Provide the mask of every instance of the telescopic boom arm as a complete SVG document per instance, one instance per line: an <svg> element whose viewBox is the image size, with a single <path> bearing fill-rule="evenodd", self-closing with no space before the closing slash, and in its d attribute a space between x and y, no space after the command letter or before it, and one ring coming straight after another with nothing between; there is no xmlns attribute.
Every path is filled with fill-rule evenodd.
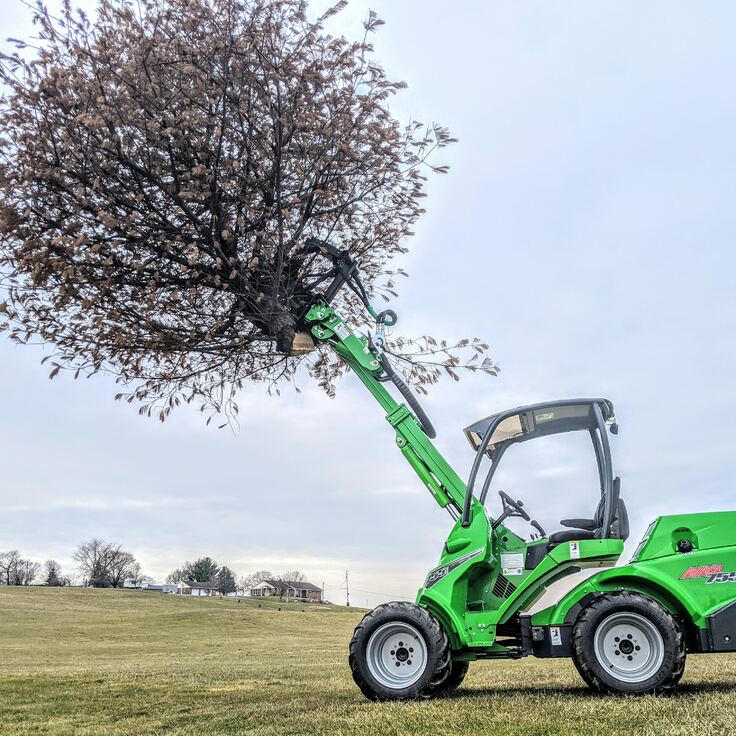
<svg viewBox="0 0 736 736"><path fill-rule="evenodd" d="M353 332L334 309L323 303L316 303L308 312L304 319L316 341L329 343L350 367L386 412L386 419L396 432L396 442L404 456L440 506L448 509L455 519L462 510L466 488L465 484L438 451L422 428L420 421L405 404L397 402L379 378L389 375L383 367L389 363L385 356L379 353L368 338L360 337Z"/></svg>
<svg viewBox="0 0 736 736"><path fill-rule="evenodd" d="M397 444L406 459L440 506L447 509L455 519L459 518L465 501L466 485L430 441L436 434L426 414L409 388L393 368L384 350L383 326L396 324L396 314L390 311L378 314L371 308L357 273L357 264L350 254L318 241L307 245L334 259L333 281L322 295L318 297L300 321L316 342L328 343L350 367L386 412L386 419L395 431ZM361 297L368 311L376 321L379 335L364 337L356 335L329 303L343 284L348 285ZM383 384L389 380L393 382L411 408L397 401Z"/></svg>

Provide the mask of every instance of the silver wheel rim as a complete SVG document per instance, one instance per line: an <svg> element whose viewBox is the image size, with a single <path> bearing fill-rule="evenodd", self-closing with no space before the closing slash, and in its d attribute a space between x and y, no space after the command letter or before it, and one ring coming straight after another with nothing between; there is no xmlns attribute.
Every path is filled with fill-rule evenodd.
<svg viewBox="0 0 736 736"><path fill-rule="evenodd" d="M664 658L664 644L661 634L651 621L641 615L630 612L621 612L613 614L602 621L594 634L594 650L597 660L606 671L618 680L629 683L640 683L655 675L662 665Z"/></svg>
<svg viewBox="0 0 736 736"><path fill-rule="evenodd" d="M421 678L427 666L427 648L423 637L413 626L402 622L390 622L379 627L369 638L366 649L366 658L368 669L375 680L386 688L401 689L411 686Z"/></svg>

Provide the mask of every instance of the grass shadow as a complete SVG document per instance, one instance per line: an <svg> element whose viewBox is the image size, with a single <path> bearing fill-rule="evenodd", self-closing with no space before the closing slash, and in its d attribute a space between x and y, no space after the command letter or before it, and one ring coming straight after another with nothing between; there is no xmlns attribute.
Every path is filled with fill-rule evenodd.
<svg viewBox="0 0 736 736"><path fill-rule="evenodd" d="M571 696L579 698L592 699L616 697L598 693L584 686L577 687L573 686L561 687L539 686L528 686L470 687L462 687L444 696L445 699L472 699L499 696L507 697L512 696ZM663 697L674 698L698 695L709 695L736 692L736 682L730 681L713 681L705 683L683 683L673 693L663 694Z"/></svg>
<svg viewBox="0 0 736 736"><path fill-rule="evenodd" d="M470 687L462 687L444 696L447 699L467 698L471 699L498 696L508 697L530 695L537 696L541 695L556 696L562 695L580 697L600 697L598 694L583 686L579 687L566 687L534 686L527 686Z"/></svg>
<svg viewBox="0 0 736 736"><path fill-rule="evenodd" d="M712 694L736 692L736 682L730 681L711 681L700 683L686 683L679 685L677 690L673 694L673 696L691 694Z"/></svg>

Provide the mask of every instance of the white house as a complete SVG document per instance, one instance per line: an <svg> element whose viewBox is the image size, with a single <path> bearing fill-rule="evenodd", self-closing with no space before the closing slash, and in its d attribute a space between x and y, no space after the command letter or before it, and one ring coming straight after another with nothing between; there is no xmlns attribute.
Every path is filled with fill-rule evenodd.
<svg viewBox="0 0 736 736"><path fill-rule="evenodd" d="M130 589L141 590L151 592L159 592L169 594L177 593L177 586L173 584L161 584L145 582L139 585L135 585L130 581L125 581L123 588Z"/></svg>
<svg viewBox="0 0 736 736"><path fill-rule="evenodd" d="M150 584L144 583L141 588L141 590L160 592L167 594L173 594L177 592L177 586L172 584L164 583L166 584Z"/></svg>
<svg viewBox="0 0 736 736"><path fill-rule="evenodd" d="M181 595L204 596L214 596L219 594L217 584L206 582L180 581L177 586L177 594Z"/></svg>

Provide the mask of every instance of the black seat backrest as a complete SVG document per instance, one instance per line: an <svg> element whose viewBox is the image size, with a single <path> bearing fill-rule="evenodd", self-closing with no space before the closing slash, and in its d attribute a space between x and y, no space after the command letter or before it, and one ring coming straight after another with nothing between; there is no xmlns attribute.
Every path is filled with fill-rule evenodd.
<svg viewBox="0 0 736 736"><path fill-rule="evenodd" d="M610 529L610 537L613 538L626 540L630 533L628 514L624 501L620 498L621 480L619 476L614 479L612 490L612 519ZM595 513L594 518L597 528L596 533L596 537L600 538L606 536L605 532L602 528L604 522L605 504L605 500L602 496Z"/></svg>
<svg viewBox="0 0 736 736"><path fill-rule="evenodd" d="M611 500L612 518L612 522L616 514L618 507L620 498L621 480L618 476L614 478L612 486L612 496Z"/></svg>
<svg viewBox="0 0 736 736"><path fill-rule="evenodd" d="M600 536L600 531L603 524L603 518L605 510L605 498L601 497L593 518L596 526L596 537Z"/></svg>
<svg viewBox="0 0 736 736"><path fill-rule="evenodd" d="M630 533L628 513L624 502L620 495L621 485L621 481L620 477L615 477L613 485L612 505L613 511L610 532L610 538L626 540Z"/></svg>
<svg viewBox="0 0 736 736"><path fill-rule="evenodd" d="M611 537L624 540L624 541L628 539L630 531L629 519L627 510L623 499L619 497L617 511L614 517L614 520L611 525Z"/></svg>

